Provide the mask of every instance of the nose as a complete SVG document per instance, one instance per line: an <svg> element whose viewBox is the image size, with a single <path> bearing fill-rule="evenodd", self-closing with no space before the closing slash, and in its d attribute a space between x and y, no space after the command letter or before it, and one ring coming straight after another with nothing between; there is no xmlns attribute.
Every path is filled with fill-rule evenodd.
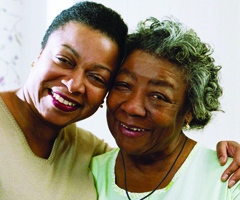
<svg viewBox="0 0 240 200"><path fill-rule="evenodd" d="M136 93L132 93L121 106L122 109L127 113L132 116L136 116L145 117L147 113L145 106L145 102L144 97L139 91L139 93L135 92Z"/></svg>
<svg viewBox="0 0 240 200"><path fill-rule="evenodd" d="M74 93L77 92L82 94L85 93L86 88L85 84L85 80L84 73L82 72L72 72L72 73L63 78L61 81L68 89L68 90L70 93Z"/></svg>

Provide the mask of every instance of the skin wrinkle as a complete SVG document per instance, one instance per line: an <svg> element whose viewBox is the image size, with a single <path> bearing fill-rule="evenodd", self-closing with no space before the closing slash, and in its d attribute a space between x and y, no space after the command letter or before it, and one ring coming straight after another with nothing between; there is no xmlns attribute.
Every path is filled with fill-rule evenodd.
<svg viewBox="0 0 240 200"><path fill-rule="evenodd" d="M76 50L71 47L67 44L63 44L61 45L69 49L77 58L78 60L80 57L80 56Z"/></svg>

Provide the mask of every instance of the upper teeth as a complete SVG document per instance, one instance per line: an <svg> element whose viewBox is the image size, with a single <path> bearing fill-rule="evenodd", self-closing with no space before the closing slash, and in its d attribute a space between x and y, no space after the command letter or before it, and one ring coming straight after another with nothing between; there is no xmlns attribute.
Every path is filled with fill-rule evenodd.
<svg viewBox="0 0 240 200"><path fill-rule="evenodd" d="M135 131L140 131L138 132L142 131L145 131L145 129L131 128L130 128L127 126L121 123L121 125L125 128Z"/></svg>
<svg viewBox="0 0 240 200"><path fill-rule="evenodd" d="M53 92L52 93L53 97L58 101L66 105L72 106L76 106L77 105L64 99L59 95Z"/></svg>

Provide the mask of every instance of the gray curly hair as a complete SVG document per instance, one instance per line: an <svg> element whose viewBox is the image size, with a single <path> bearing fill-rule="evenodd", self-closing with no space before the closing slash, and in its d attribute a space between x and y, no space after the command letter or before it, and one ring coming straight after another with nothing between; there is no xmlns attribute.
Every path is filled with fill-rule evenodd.
<svg viewBox="0 0 240 200"><path fill-rule="evenodd" d="M186 74L186 80L189 86L187 99L188 105L192 112L193 118L190 123L191 129L201 129L209 122L212 116L212 111L220 111L220 105L219 98L222 94L222 89L219 84L219 71L222 67L214 65L214 59L211 55L213 51L209 44L203 43L197 35L192 29L188 29L181 23L177 19L169 18L160 22L160 21L154 18L150 18L145 21L139 23L137 31L129 35L127 41L126 56L130 54L133 50L139 49L157 57L166 59L184 69Z"/></svg>

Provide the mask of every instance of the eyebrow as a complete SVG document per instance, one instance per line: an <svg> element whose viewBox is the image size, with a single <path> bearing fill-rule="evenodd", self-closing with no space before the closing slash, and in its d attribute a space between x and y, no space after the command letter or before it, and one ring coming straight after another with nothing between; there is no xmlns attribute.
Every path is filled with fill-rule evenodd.
<svg viewBox="0 0 240 200"><path fill-rule="evenodd" d="M150 80L148 84L150 85L163 86L170 88L171 90L175 90L174 84L173 86L170 82L164 80L152 79L154 80Z"/></svg>
<svg viewBox="0 0 240 200"><path fill-rule="evenodd" d="M117 75L125 75L129 76L135 80L137 80L136 76L127 69L125 68L121 68L123 69L120 69Z"/></svg>
<svg viewBox="0 0 240 200"><path fill-rule="evenodd" d="M94 65L94 68L97 69L101 69L106 70L110 72L111 75L112 73L112 72L109 68L102 65L97 64L99 65Z"/></svg>
<svg viewBox="0 0 240 200"><path fill-rule="evenodd" d="M167 81L163 80L155 79L153 79L149 81L148 84L148 85L159 86L164 86L169 88L173 90L175 90L175 89L174 85ZM119 70L118 75L125 75L129 76L135 80L137 81L137 78L132 72L125 68L123 68Z"/></svg>
<svg viewBox="0 0 240 200"><path fill-rule="evenodd" d="M74 49L68 45L67 44L63 44L61 45L67 48L78 58L80 58L80 56L78 52ZM94 65L94 68L97 69L103 69L109 71L112 75L112 71L108 68L102 65Z"/></svg>
<svg viewBox="0 0 240 200"><path fill-rule="evenodd" d="M68 45L67 44L63 44L61 45L67 48L78 58L80 57L79 53L74 49Z"/></svg>

